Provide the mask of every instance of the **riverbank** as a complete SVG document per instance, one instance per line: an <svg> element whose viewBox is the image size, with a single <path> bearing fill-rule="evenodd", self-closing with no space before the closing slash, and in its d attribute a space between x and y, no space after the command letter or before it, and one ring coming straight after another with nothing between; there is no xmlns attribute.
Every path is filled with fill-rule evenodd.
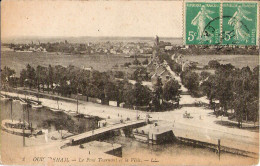
<svg viewBox="0 0 260 166"><path fill-rule="evenodd" d="M172 128L172 129L176 137L182 137L208 143L217 144L219 139L221 140L221 145L227 147L238 149L251 152L258 154L259 152L259 146L258 142L259 138L259 132L255 132L236 128L231 128L224 126L218 124L217 122L224 122L229 120L220 118L222 117L217 118L212 114L212 110L201 107L184 107L173 111L161 112L155 112L149 113L151 120L157 120L161 121L161 125L166 125ZM87 115L97 116L101 118L105 119L109 118L118 121L122 119L126 120L128 118L133 121L138 115L140 118L145 119L147 112L135 110L126 109L118 107L114 107L87 102L80 101L78 107L79 113ZM59 101L61 109L74 111L75 113L77 107L76 104L76 100L71 99L65 100L67 101L61 100ZM57 104L55 100L48 99L44 98L40 98L40 100L44 106L51 107L56 107ZM193 118L191 119L183 118L183 114L185 111L189 112ZM5 93L11 96L20 97L22 98L26 97L22 94L12 93ZM27 95L27 98L36 100L36 97L34 96Z"/></svg>
<svg viewBox="0 0 260 166"><path fill-rule="evenodd" d="M1 132L1 151L2 163L10 165L20 164L25 165L98 165L102 164L109 165L135 165L139 164L148 165L155 165L157 160L162 165L172 165L173 162L176 165L190 165L194 164L199 165L208 165L214 163L214 165L239 165L252 165L257 163L257 159L249 158L237 155L227 154L222 154L220 160L215 153L205 149L189 147L188 149L185 145L166 145L150 146L146 144L135 142L128 138L122 137L116 140L108 140L105 142L121 144L123 145L123 158L119 158L111 155L106 154L99 148L87 148L82 149L77 146L73 146L61 149L59 147L65 142L62 140L55 140L47 142L44 141L44 137L31 138L25 139L26 147L22 147L22 137L3 132Z"/></svg>

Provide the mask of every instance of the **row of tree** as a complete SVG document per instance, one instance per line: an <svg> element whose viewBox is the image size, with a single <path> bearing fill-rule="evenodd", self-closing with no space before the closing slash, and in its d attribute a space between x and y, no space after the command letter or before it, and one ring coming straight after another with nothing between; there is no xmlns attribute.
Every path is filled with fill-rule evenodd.
<svg viewBox="0 0 260 166"><path fill-rule="evenodd" d="M248 120L256 122L258 119L259 109L258 111L259 97L259 66L255 67L252 71L249 67L243 67L242 69L236 68L229 64L227 65L221 65L216 70L214 75L210 75L207 80L202 83L201 87L204 93L207 95L211 102L214 100L219 100L219 101L224 113L227 114L227 110L231 109L235 110L235 116L237 120L240 127L242 126L242 121L244 120L248 121Z"/></svg>
<svg viewBox="0 0 260 166"><path fill-rule="evenodd" d="M259 112L258 108L259 98L259 66L255 67L252 71L249 67L243 67L242 69L236 68L230 64L225 64L225 65L214 62L214 64L208 64L214 68L215 68L215 73L211 74L207 72L202 72L199 74L193 71L189 70L185 71L181 73L181 79L184 86L189 90L191 94L195 96L199 96L206 95L210 102L210 106L214 107L215 111L215 101L219 101L219 105L223 114L228 116L227 110L234 110L234 116L238 122L239 127L243 126L242 125L243 120L249 121L248 120L256 122L258 120Z"/></svg>
<svg viewBox="0 0 260 166"><path fill-rule="evenodd" d="M81 94L85 96L94 97L106 101L110 100L117 101L120 103L124 103L129 106L150 106L151 109L159 111L166 108L162 107L165 100L173 103L179 100L180 92L180 85L176 80L172 80L163 86L160 79L158 79L157 83L152 90L142 84L142 78L144 75L136 73L140 78L136 78L137 81L134 85L130 83L125 79L121 81L114 78L110 72L101 72L94 70L90 71L81 69L74 66L65 67L58 65L54 67L50 65L47 67L39 65L35 68L28 64L20 73L20 78L16 77L16 81L10 81L15 72L15 71L7 67L2 70L2 80L4 84L12 87L21 86L40 91L51 93L55 93L59 95L70 97L73 94Z"/></svg>

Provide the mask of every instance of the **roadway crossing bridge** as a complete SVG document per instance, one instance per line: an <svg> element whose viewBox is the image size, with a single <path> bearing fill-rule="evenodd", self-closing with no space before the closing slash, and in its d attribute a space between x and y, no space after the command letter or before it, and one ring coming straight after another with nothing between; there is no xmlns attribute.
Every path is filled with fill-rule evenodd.
<svg viewBox="0 0 260 166"><path fill-rule="evenodd" d="M144 120L137 120L135 121L131 121L123 123L121 123L105 127L99 128L95 130L93 130L83 133L67 138L68 139L70 139L65 143L68 145L77 145L95 140L102 138L103 138L111 132L116 130L125 129L131 129L140 127L145 125L146 123L146 121Z"/></svg>

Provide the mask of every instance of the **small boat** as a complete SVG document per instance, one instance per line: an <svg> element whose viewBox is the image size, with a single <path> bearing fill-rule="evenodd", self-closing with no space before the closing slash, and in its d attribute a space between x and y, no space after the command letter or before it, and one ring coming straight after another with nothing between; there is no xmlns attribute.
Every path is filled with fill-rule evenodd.
<svg viewBox="0 0 260 166"><path fill-rule="evenodd" d="M1 99L2 101L6 101L10 99L4 95L1 95Z"/></svg>
<svg viewBox="0 0 260 166"><path fill-rule="evenodd" d="M3 130L9 133L22 136L28 137L34 135L40 135L41 133L41 131L39 130L37 130L33 128L26 122L24 123L20 121L15 120L5 119L6 120L2 120L1 126L2 130Z"/></svg>
<svg viewBox="0 0 260 166"><path fill-rule="evenodd" d="M63 112L66 111L59 108L59 103L57 99L57 108L50 108L51 111L56 112Z"/></svg>
<svg viewBox="0 0 260 166"><path fill-rule="evenodd" d="M19 102L21 101L17 98L15 98L14 97L13 102Z"/></svg>
<svg viewBox="0 0 260 166"><path fill-rule="evenodd" d="M64 110L64 113L68 115L69 115L74 112L70 110Z"/></svg>
<svg viewBox="0 0 260 166"><path fill-rule="evenodd" d="M44 107L42 105L37 102L31 101L31 104L32 108L38 109Z"/></svg>
<svg viewBox="0 0 260 166"><path fill-rule="evenodd" d="M75 117L79 115L79 114L74 111L68 110L64 110L64 114L65 113L68 115Z"/></svg>
<svg viewBox="0 0 260 166"><path fill-rule="evenodd" d="M75 113L70 116L73 116L79 118L84 118L85 115L83 114L77 113Z"/></svg>
<svg viewBox="0 0 260 166"><path fill-rule="evenodd" d="M51 111L56 112L63 112L64 110L54 108L50 108Z"/></svg>
<svg viewBox="0 0 260 166"><path fill-rule="evenodd" d="M28 103L24 100L20 98L20 104L23 105L27 105Z"/></svg>
<svg viewBox="0 0 260 166"><path fill-rule="evenodd" d="M87 119L98 119L99 117L91 115L84 115L84 118Z"/></svg>
<svg viewBox="0 0 260 166"><path fill-rule="evenodd" d="M38 109L44 107L40 104L31 104L32 108Z"/></svg>

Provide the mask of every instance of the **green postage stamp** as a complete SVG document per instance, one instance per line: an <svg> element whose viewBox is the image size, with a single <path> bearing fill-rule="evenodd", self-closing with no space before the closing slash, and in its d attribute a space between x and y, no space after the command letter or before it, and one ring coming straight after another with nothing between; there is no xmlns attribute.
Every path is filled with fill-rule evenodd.
<svg viewBox="0 0 260 166"><path fill-rule="evenodd" d="M223 3L223 22L222 31L223 37L222 44L227 44L246 45L256 45L257 25L257 3Z"/></svg>
<svg viewBox="0 0 260 166"><path fill-rule="evenodd" d="M218 44L220 41L220 3L215 3L195 2L187 2L186 5L186 16L185 20L186 24L185 28L186 28L185 36L186 40L186 44L202 45L203 44Z"/></svg>
<svg viewBox="0 0 260 166"><path fill-rule="evenodd" d="M257 45L258 23L257 25L258 17L258 7L256 2L246 2L242 1L236 2L218 2L214 1L210 2L191 2L185 2L185 43L188 45Z"/></svg>

